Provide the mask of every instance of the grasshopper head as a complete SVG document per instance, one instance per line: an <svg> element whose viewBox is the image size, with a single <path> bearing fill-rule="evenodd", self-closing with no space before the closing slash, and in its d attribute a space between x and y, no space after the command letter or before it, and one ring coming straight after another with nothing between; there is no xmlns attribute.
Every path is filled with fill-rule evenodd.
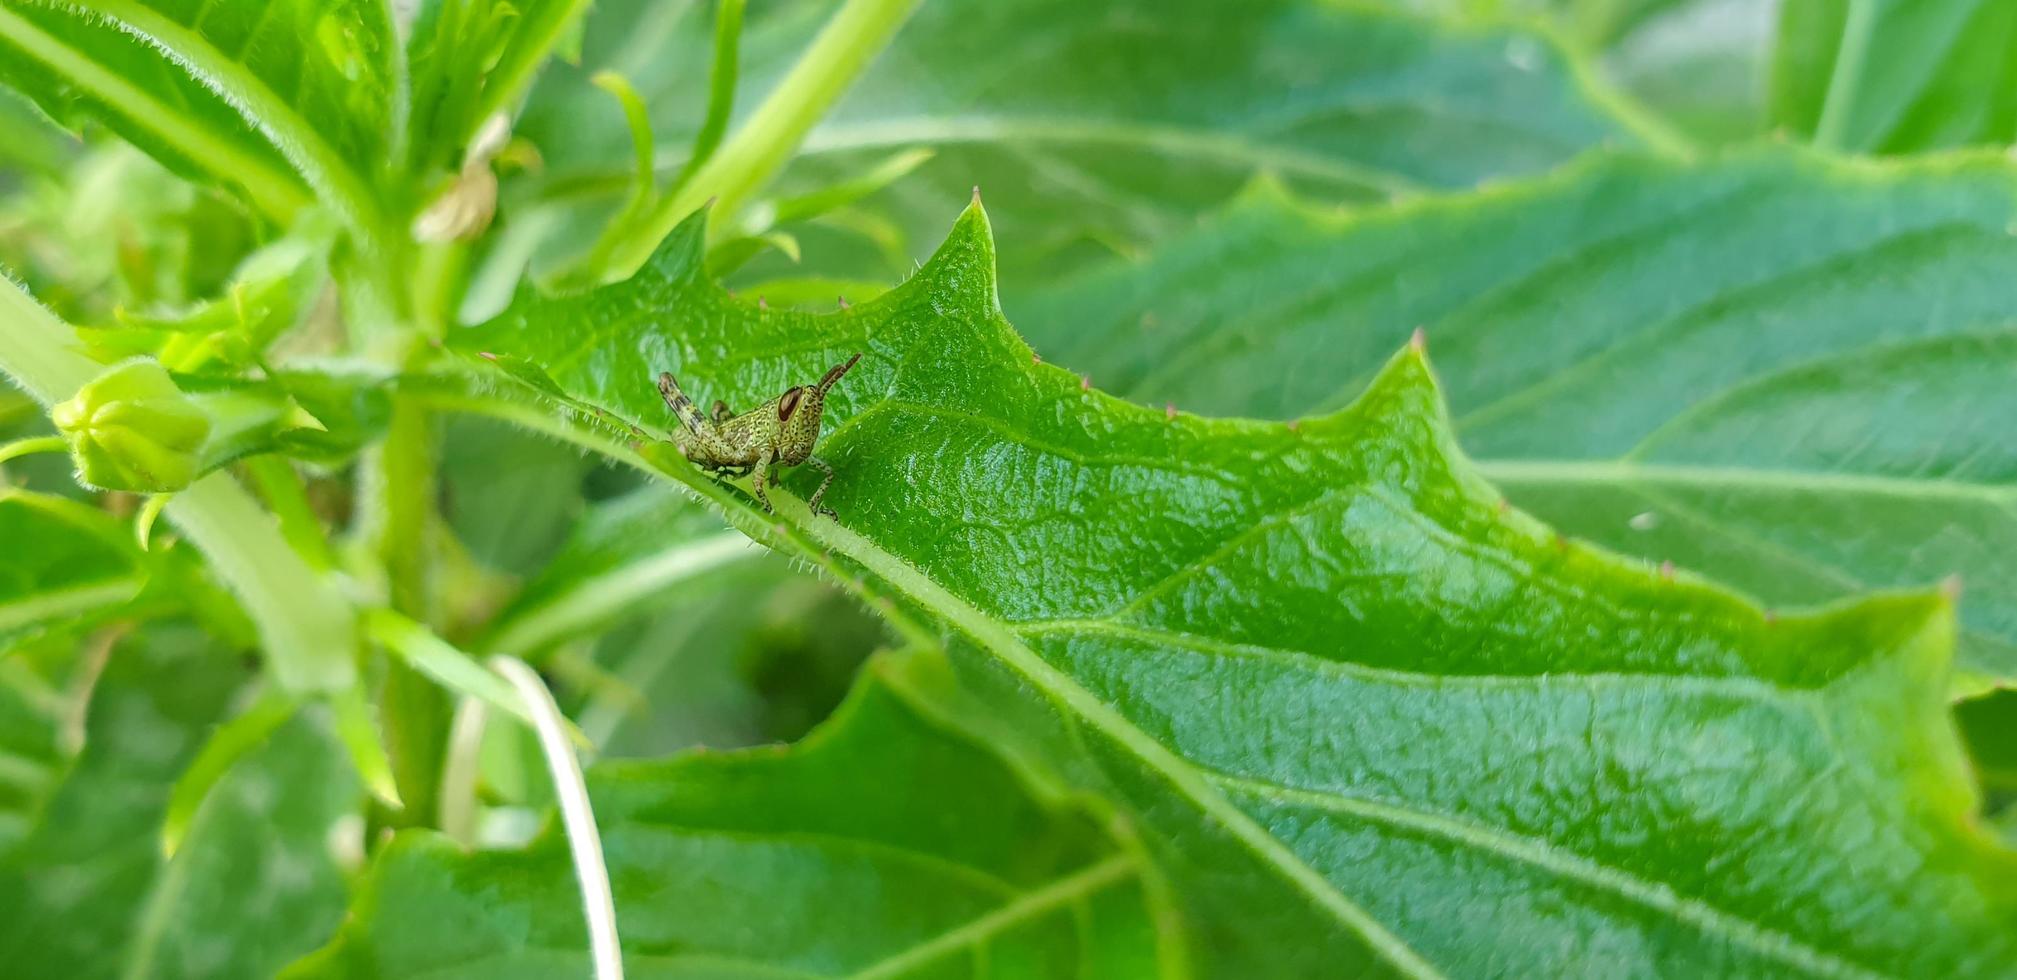
<svg viewBox="0 0 2017 980"><path fill-rule="evenodd" d="M861 354L856 352L848 361L834 366L814 385L792 387L775 401L779 426L776 455L780 463L796 466L810 456L818 439L825 398L830 389L859 361Z"/></svg>

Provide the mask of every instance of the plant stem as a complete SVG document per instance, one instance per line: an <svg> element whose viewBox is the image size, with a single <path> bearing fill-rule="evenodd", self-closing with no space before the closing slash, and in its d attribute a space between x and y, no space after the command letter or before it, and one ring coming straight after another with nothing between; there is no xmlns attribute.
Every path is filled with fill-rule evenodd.
<svg viewBox="0 0 2017 980"><path fill-rule="evenodd" d="M710 199L715 199L715 226L723 228L747 199L775 176L804 137L901 26L919 0L848 0L745 124L688 180L641 223L640 232L616 253L610 272L625 276L642 264L678 223Z"/></svg>
<svg viewBox="0 0 2017 980"><path fill-rule="evenodd" d="M208 475L172 497L165 510L170 521L205 554L213 568L236 595L258 627L265 651L280 686L291 691L338 691L355 685L357 640L355 612L329 580L315 573L284 539L275 518L260 507L235 479L221 472Z"/></svg>
<svg viewBox="0 0 2017 980"><path fill-rule="evenodd" d="M1815 144L1824 149L1843 150L1851 115L1859 97L1863 71L1874 35L1878 10L1876 0L1849 0L1849 7L1823 107L1816 129Z"/></svg>
<svg viewBox="0 0 2017 980"><path fill-rule="evenodd" d="M449 751L441 782L437 825L447 835L465 846L473 846L476 842L478 809L477 786L480 764L480 755L487 713L483 701L465 696L458 705L451 728Z"/></svg>
<svg viewBox="0 0 2017 980"><path fill-rule="evenodd" d="M100 372L101 366L84 355L72 331L28 294L24 288L10 281L0 291L0 368L44 408L68 398Z"/></svg>
<svg viewBox="0 0 2017 980"><path fill-rule="evenodd" d="M281 687L294 692L342 690L355 684L356 623L353 611L331 582L316 573L286 544L276 523L229 474L212 473L180 492L166 505L169 518L200 551L247 610L258 629L265 654ZM46 408L68 398L99 372L99 366L76 350L74 333L16 284L0 284L0 367Z"/></svg>
<svg viewBox="0 0 2017 980"><path fill-rule="evenodd" d="M67 452L68 441L63 436L47 436L27 438L0 445L0 463L23 456L41 453Z"/></svg>

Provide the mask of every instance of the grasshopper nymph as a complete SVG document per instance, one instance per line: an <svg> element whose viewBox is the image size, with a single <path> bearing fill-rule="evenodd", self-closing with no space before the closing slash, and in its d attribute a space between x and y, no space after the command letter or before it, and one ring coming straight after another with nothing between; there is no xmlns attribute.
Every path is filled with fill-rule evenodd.
<svg viewBox="0 0 2017 980"><path fill-rule="evenodd" d="M815 386L795 385L762 406L735 416L723 401L715 400L711 417L702 415L669 371L659 374L658 384L665 402L684 426L672 431L674 445L686 459L710 473L740 476L754 473L753 492L767 512L772 508L765 491L770 465L795 466L809 461L826 475L807 502L813 513L837 516L820 502L836 474L828 464L811 454L819 435L825 395L862 356L858 352L846 362L832 367Z"/></svg>

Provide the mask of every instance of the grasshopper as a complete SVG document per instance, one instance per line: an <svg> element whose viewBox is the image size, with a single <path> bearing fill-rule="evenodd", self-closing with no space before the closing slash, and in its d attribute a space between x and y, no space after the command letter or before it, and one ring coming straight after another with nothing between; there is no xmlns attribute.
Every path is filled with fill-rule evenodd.
<svg viewBox="0 0 2017 980"><path fill-rule="evenodd" d="M766 493L770 465L793 466L809 462L824 472L824 478L807 502L813 513L838 516L820 503L836 473L827 463L811 454L819 435L825 395L863 355L856 353L847 362L833 366L815 385L796 385L758 408L736 416L721 399L714 402L711 416L703 415L680 387L672 372L661 372L657 384L666 404L684 426L671 432L674 445L688 461L713 475L753 476L754 494L767 512L772 509Z"/></svg>

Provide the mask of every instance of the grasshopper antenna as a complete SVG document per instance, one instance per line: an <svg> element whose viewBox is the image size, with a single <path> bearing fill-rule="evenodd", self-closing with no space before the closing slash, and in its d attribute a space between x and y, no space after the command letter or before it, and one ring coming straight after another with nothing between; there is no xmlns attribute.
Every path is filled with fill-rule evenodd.
<svg viewBox="0 0 2017 980"><path fill-rule="evenodd" d="M817 385L818 391L823 395L847 373L861 358L862 354L857 352L846 362L835 366L829 370Z"/></svg>

